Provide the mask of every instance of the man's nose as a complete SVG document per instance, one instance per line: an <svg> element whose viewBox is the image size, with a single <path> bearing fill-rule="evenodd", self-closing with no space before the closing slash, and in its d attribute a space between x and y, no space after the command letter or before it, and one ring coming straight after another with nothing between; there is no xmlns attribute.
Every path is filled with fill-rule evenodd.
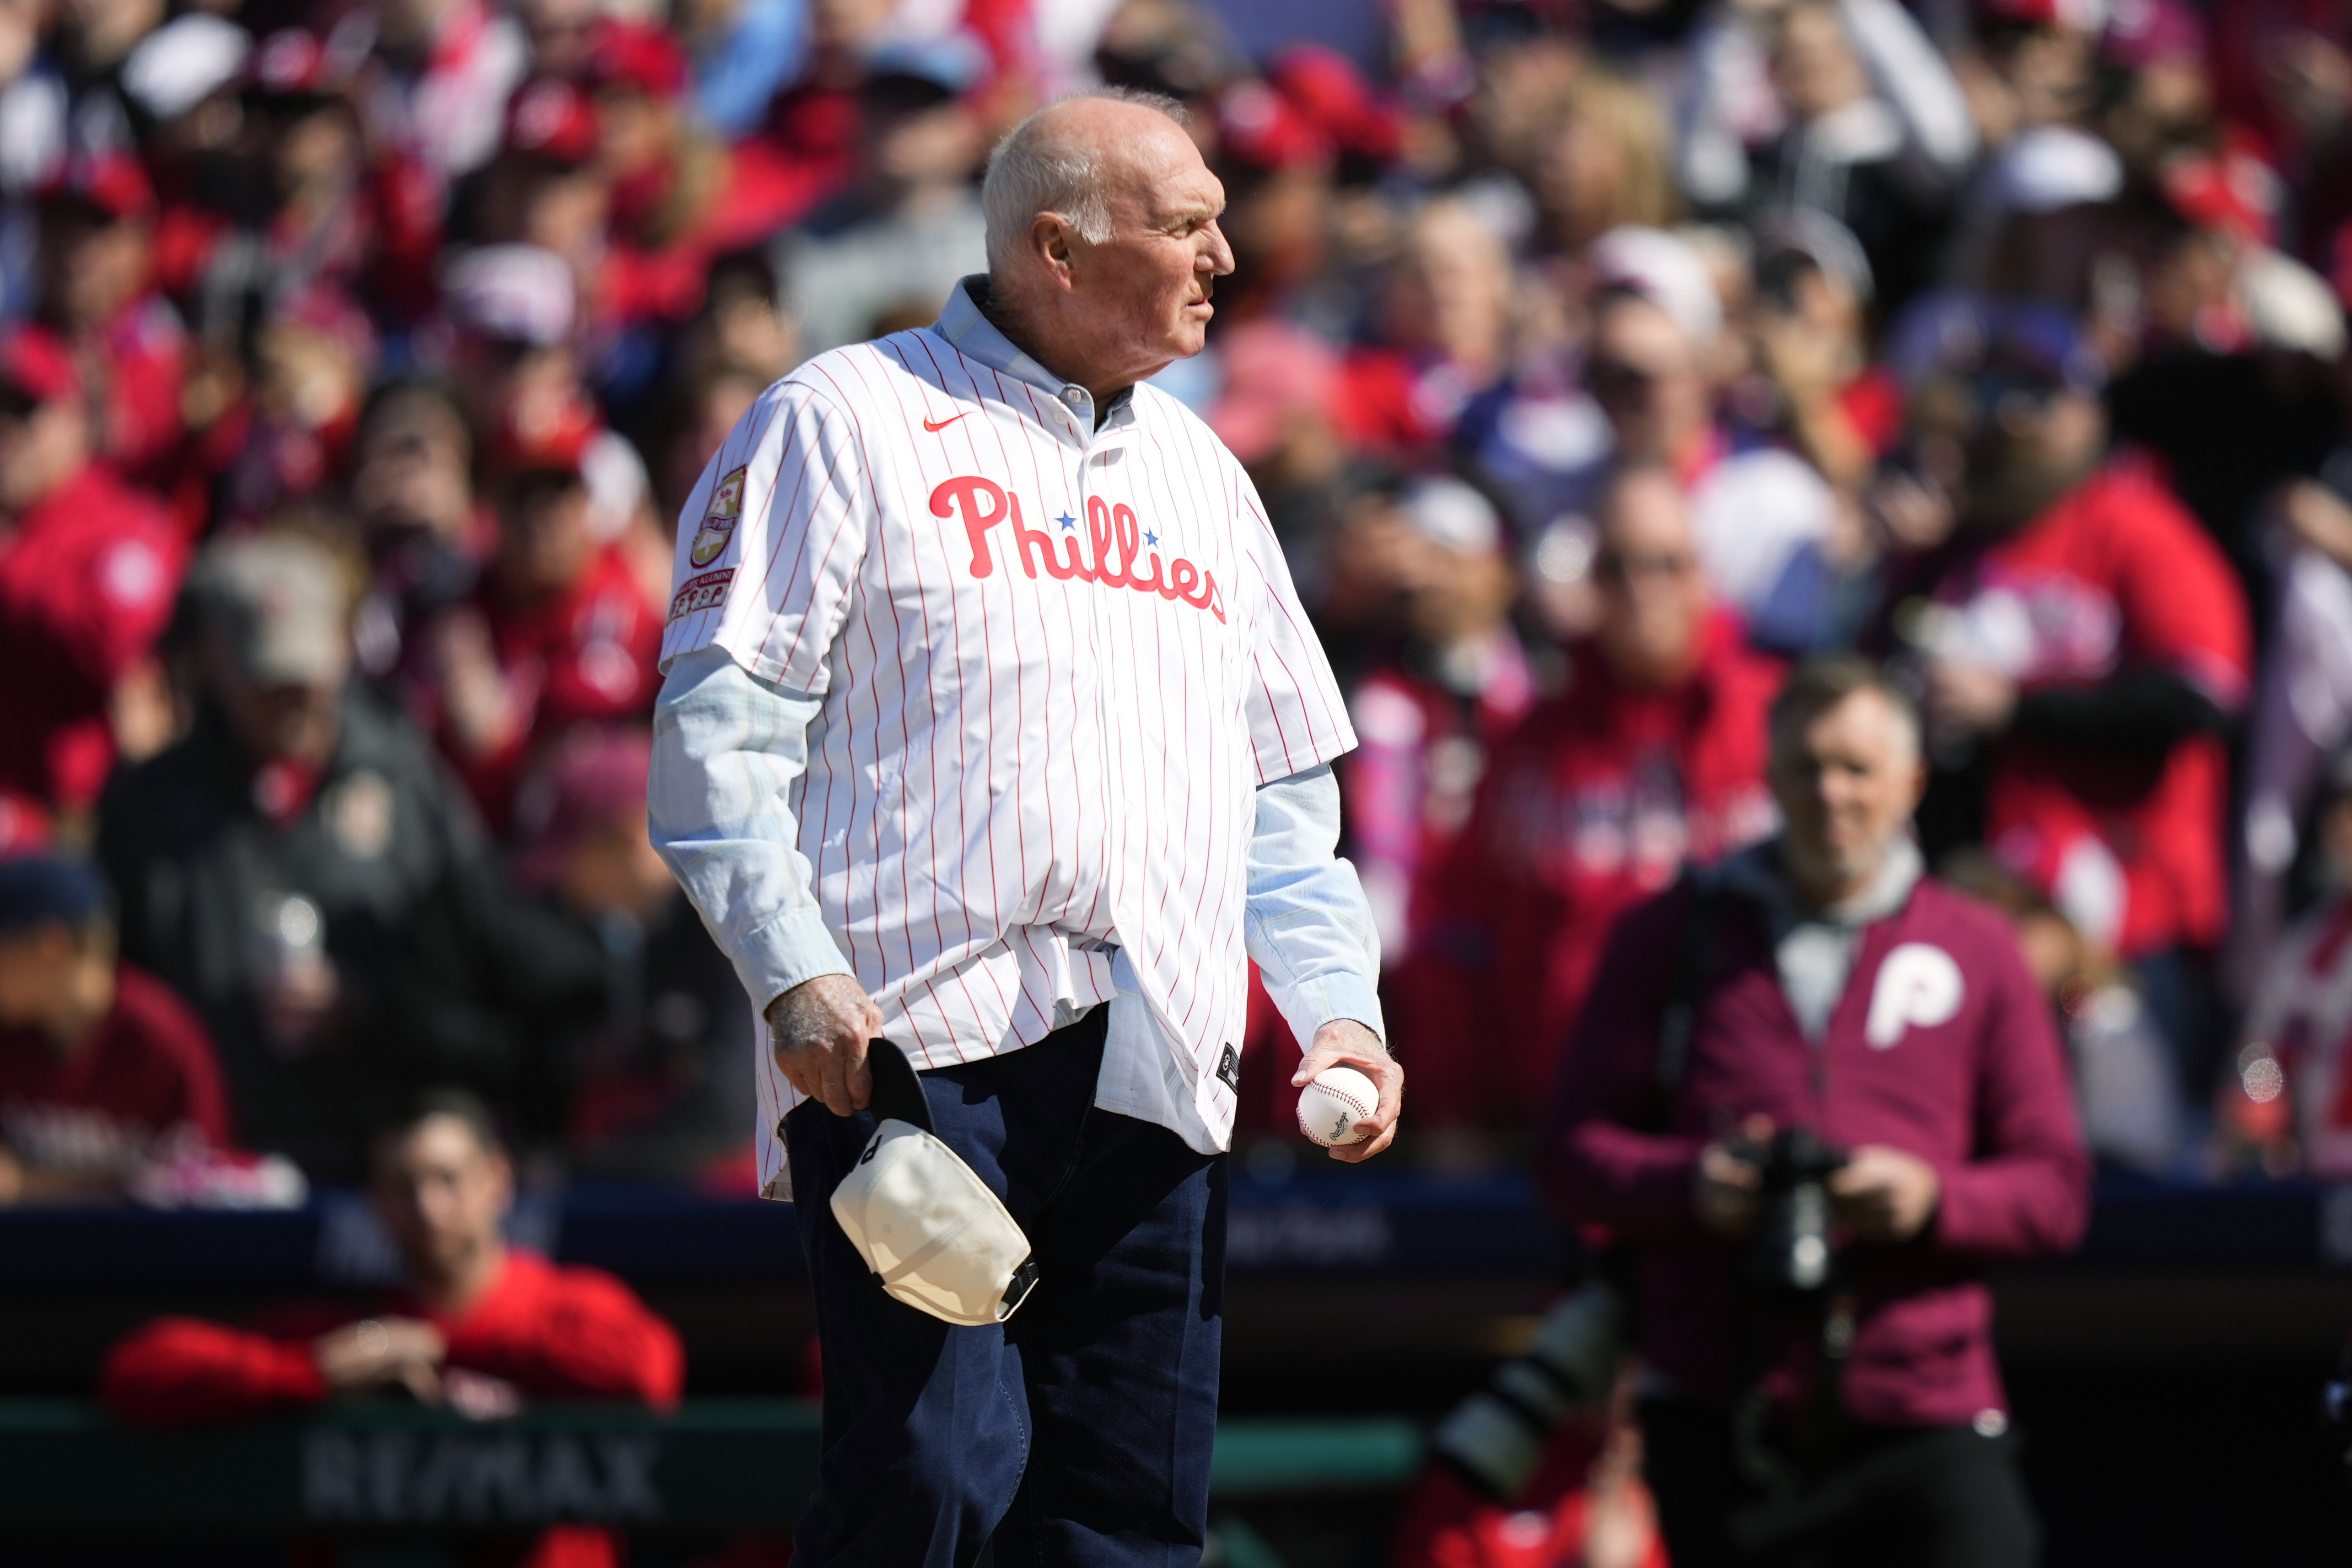
<svg viewBox="0 0 2352 1568"><path fill-rule="evenodd" d="M1206 226L1205 232L1210 241L1209 247L1196 256L1196 269L1207 271L1216 277L1230 275L1236 267L1230 246L1218 225L1213 223Z"/></svg>

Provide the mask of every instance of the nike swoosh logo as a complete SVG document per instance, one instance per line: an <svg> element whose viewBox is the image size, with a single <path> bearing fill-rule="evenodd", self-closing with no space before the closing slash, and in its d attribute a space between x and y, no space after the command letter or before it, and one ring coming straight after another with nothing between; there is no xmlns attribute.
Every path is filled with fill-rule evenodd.
<svg viewBox="0 0 2352 1568"><path fill-rule="evenodd" d="M970 410L936 423L926 418L922 422L923 427L927 432L935 434L959 420L968 416Z"/></svg>

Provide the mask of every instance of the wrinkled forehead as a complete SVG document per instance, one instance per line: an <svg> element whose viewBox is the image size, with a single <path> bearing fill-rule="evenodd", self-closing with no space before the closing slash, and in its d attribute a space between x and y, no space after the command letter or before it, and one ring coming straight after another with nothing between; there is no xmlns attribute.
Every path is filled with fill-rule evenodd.
<svg viewBox="0 0 2352 1568"><path fill-rule="evenodd" d="M1122 218L1151 225L1187 215L1215 216L1223 211L1225 200L1222 183L1205 165L1189 136L1173 122L1154 115L1160 125L1144 129L1142 134L1120 137L1107 152L1103 165L1104 197L1115 213Z"/></svg>

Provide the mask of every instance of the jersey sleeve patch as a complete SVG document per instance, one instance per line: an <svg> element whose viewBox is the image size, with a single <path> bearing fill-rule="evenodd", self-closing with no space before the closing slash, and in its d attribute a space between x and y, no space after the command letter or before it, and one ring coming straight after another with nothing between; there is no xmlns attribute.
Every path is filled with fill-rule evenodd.
<svg viewBox="0 0 2352 1568"><path fill-rule="evenodd" d="M729 587L737 572L732 567L701 574L690 579L677 590L670 604L665 624L673 623L687 616L715 608L724 601Z"/></svg>
<svg viewBox="0 0 2352 1568"><path fill-rule="evenodd" d="M721 476L713 486L710 499L689 550L689 562L698 569L709 566L723 554L731 539L742 512L747 470L747 466L739 466Z"/></svg>

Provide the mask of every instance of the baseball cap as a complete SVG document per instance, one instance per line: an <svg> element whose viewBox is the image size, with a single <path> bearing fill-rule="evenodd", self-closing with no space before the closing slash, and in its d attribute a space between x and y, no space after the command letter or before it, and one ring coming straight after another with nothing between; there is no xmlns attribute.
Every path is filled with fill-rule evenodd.
<svg viewBox="0 0 2352 1568"><path fill-rule="evenodd" d="M602 830L625 818L645 819L651 754L651 737L642 729L583 728L564 738L552 759L525 780L516 796L513 827L518 845L514 865L517 878L527 886L545 887L557 881L574 851Z"/></svg>
<svg viewBox="0 0 2352 1568"><path fill-rule="evenodd" d="M2224 233L2242 243L2267 246L2273 242L2285 193L2283 183L2265 162L2243 149L2226 148L2216 153L2190 153L2167 160L2155 182L2164 201L2183 221L2196 227Z"/></svg>
<svg viewBox="0 0 2352 1568"><path fill-rule="evenodd" d="M562 258L543 248L520 244L482 246L457 257L443 272L444 308L454 326L480 337L521 342L543 348L561 342L572 329L574 309L573 277Z"/></svg>
<svg viewBox="0 0 2352 1568"><path fill-rule="evenodd" d="M2040 300L2004 298L1956 290L1930 293L1915 301L1889 337L1883 352L1884 363L1914 388L1937 379L1970 381L1990 376L2095 393L2105 383L2106 368L2083 326L2067 310Z"/></svg>
<svg viewBox="0 0 2352 1568"><path fill-rule="evenodd" d="M563 473L585 479L584 464L604 428L592 403L575 392L550 406L509 409L498 423L484 445L485 466L504 476Z"/></svg>
<svg viewBox="0 0 2352 1568"><path fill-rule="evenodd" d="M978 1327L1004 1322L1019 1308L1036 1281L1037 1268L1027 1239L1003 1203L966 1162L933 1134L930 1113L916 1071L896 1043L880 1038L869 1042L868 1062L873 1080L873 1107L881 1124L831 1197L830 1208L846 1238L888 1296L950 1323Z"/></svg>
<svg viewBox="0 0 2352 1568"><path fill-rule="evenodd" d="M865 88L869 94L914 100L942 102L962 96L979 83L988 68L985 49L967 32L961 29L937 37L893 41L884 46L866 57Z"/></svg>
<svg viewBox="0 0 2352 1568"><path fill-rule="evenodd" d="M326 38L301 27L285 27L264 38L249 57L246 91L250 98L262 100L281 100L297 105L340 98L348 89L355 63L333 38Z"/></svg>
<svg viewBox="0 0 2352 1568"><path fill-rule="evenodd" d="M1400 116L1377 93L1349 57L1325 46L1301 43L1283 51L1267 73L1271 86L1300 114L1341 152L1381 164L1393 162L1402 151L1402 125Z"/></svg>
<svg viewBox="0 0 2352 1568"><path fill-rule="evenodd" d="M21 403L37 405L69 400L80 395L80 378L64 344L54 333L39 326L21 325L0 337L0 394L10 394Z"/></svg>
<svg viewBox="0 0 2352 1568"><path fill-rule="evenodd" d="M192 11L176 17L149 34L126 57L120 78L123 90L141 110L156 120L168 120L184 114L239 77L254 47L248 33L230 21L204 11Z"/></svg>
<svg viewBox="0 0 2352 1568"><path fill-rule="evenodd" d="M373 324L364 310L341 291L330 284L313 282L298 287L276 302L268 319L270 326L294 329L334 345L365 373L373 368L377 350Z"/></svg>
<svg viewBox="0 0 2352 1568"><path fill-rule="evenodd" d="M508 107L504 143L507 152L575 169L592 162L599 151L598 128L593 110L583 93L573 84L560 78L541 78L527 82L516 91Z"/></svg>
<svg viewBox="0 0 2352 1568"><path fill-rule="evenodd" d="M259 686L331 686L341 683L350 664L350 635L345 614L346 588L337 564L323 548L303 538L261 533L215 545L200 557L189 578L188 591L204 621L222 637L229 654L247 678Z"/></svg>
<svg viewBox="0 0 2352 1568"><path fill-rule="evenodd" d="M1722 326L1722 305L1704 258L1691 243L1659 228L1622 225L1600 235L1591 246L1588 256L1602 287L1638 294L1664 311L1696 342L1712 343Z"/></svg>
<svg viewBox="0 0 2352 1568"><path fill-rule="evenodd" d="M79 927L110 912L106 885L97 871L84 861L51 854L37 854L0 860L0 938L53 922Z"/></svg>
<svg viewBox="0 0 2352 1568"><path fill-rule="evenodd" d="M2061 125L2035 125L2021 130L1999 151L1990 174L1990 193L1994 204L2001 213L2043 214L2114 200L2122 192L2126 175L2121 159L2106 141L2076 128Z"/></svg>
<svg viewBox="0 0 2352 1568"><path fill-rule="evenodd" d="M149 216L156 207L154 193L146 173L136 160L118 151L77 154L68 159L40 189L40 199L45 204L82 206L113 220Z"/></svg>
<svg viewBox="0 0 2352 1568"><path fill-rule="evenodd" d="M2041 29L2056 29L2097 37L2106 26L2111 7L2107 0L1979 0L1977 8L1986 25Z"/></svg>
<svg viewBox="0 0 2352 1568"><path fill-rule="evenodd" d="M1262 172L1327 172L1335 162L1336 150L1320 127L1264 80L1249 78L1234 83L1219 97L1218 125L1222 151L1244 165Z"/></svg>
<svg viewBox="0 0 2352 1568"><path fill-rule="evenodd" d="M2179 0L2117 0L2107 17L2101 50L2109 59L2131 70L2170 59L2200 59L2210 51L2210 29L2197 10Z"/></svg>
<svg viewBox="0 0 2352 1568"><path fill-rule="evenodd" d="M1799 258L1844 287L1860 302L1871 300L1875 281L1866 255L1853 230L1837 219L1813 208L1791 207L1768 213L1754 222L1754 269L1759 278L1775 267Z"/></svg>
<svg viewBox="0 0 2352 1568"><path fill-rule="evenodd" d="M1434 475L1411 480L1398 497L1398 512L1415 533L1433 543L1466 555L1488 555L1497 548L1502 538L1501 520L1493 504L1471 485L1451 476Z"/></svg>
<svg viewBox="0 0 2352 1568"><path fill-rule="evenodd" d="M665 29L642 23L615 20L602 28L587 62L586 75L592 86L628 88L654 98L673 99L685 91L688 78L688 60L683 47Z"/></svg>

